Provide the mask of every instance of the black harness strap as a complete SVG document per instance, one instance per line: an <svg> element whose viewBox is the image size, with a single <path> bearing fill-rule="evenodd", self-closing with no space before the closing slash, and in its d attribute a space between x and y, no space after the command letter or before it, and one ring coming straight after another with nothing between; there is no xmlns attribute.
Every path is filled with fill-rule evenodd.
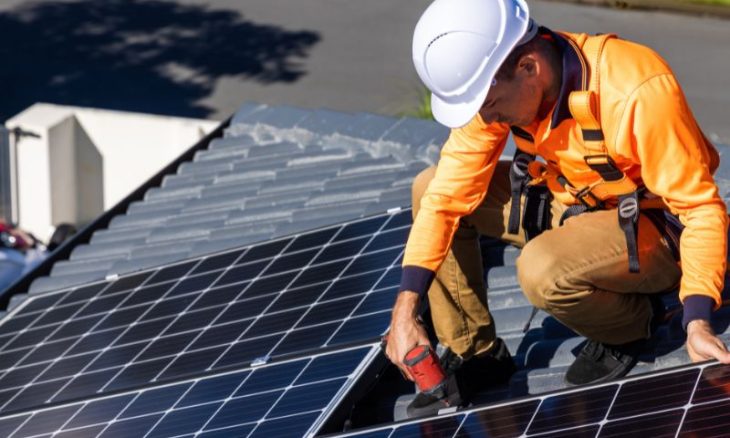
<svg viewBox="0 0 730 438"><path fill-rule="evenodd" d="M638 222L640 210L639 207L639 190L629 194L620 196L617 208L619 217L619 223L625 235L627 246L629 261L629 271L632 273L639 273L639 267L638 244L637 242L638 232Z"/></svg>
<svg viewBox="0 0 730 438"><path fill-rule="evenodd" d="M521 196L530 178L527 170L529 163L535 159L535 156L517 149L514 156L510 170L511 202L511 206L508 223L508 234L519 234L520 218Z"/></svg>
<svg viewBox="0 0 730 438"><path fill-rule="evenodd" d="M530 241L551 227L551 205L552 195L546 185L543 184L539 185L528 185L525 189L525 202L522 225L525 232L526 241Z"/></svg>
<svg viewBox="0 0 730 438"><path fill-rule="evenodd" d="M679 220L678 217L663 209L647 209L642 211L643 214L650 219L663 236L676 261L679 262L680 260L679 241L684 227Z"/></svg>
<svg viewBox="0 0 730 438"><path fill-rule="evenodd" d="M576 216L591 210L591 209L583 204L579 204L577 205L573 205L566 209L561 216L559 223L561 227L565 221L569 218Z"/></svg>
<svg viewBox="0 0 730 438"><path fill-rule="evenodd" d="M638 222L640 213L639 198L640 190L638 189L632 192L618 196L618 203L617 208L619 224L625 235L627 246L629 262L629 271L632 273L638 273L640 268L639 264L638 245L637 241L638 235ZM585 162L591 169L600 174L604 181L619 181L625 177L624 173L619 169L613 160L609 155L592 155L585 157Z"/></svg>
<svg viewBox="0 0 730 438"><path fill-rule="evenodd" d="M551 208L552 194L545 184L528 184L532 179L527 167L536 159L536 155L525 152L518 148L515 152L510 170L511 200L511 207L508 222L508 234L519 234L520 224L525 232L526 241L529 241L551 227ZM513 125L511 131L514 137L525 141L534 144L534 139L532 135L521 128ZM520 212L521 198L524 193L525 197L523 212Z"/></svg>

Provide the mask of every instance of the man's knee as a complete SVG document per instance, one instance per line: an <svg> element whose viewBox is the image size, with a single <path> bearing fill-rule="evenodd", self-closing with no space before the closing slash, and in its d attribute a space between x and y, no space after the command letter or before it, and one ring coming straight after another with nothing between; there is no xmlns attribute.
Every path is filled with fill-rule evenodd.
<svg viewBox="0 0 730 438"><path fill-rule="evenodd" d="M432 166L425 169L418 174L415 178L412 185L412 211L414 219L420 207L420 202L431 180L434 178L436 170L436 166Z"/></svg>
<svg viewBox="0 0 730 438"><path fill-rule="evenodd" d="M536 307L547 310L553 302L559 300L559 295L557 277L558 265L560 261L552 250L538 238L529 242L523 249L516 262L518 281L528 300Z"/></svg>

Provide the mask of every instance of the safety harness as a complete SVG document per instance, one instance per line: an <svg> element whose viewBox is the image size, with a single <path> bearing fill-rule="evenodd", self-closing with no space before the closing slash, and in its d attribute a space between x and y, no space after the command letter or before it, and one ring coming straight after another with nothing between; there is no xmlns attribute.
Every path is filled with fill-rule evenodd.
<svg viewBox="0 0 730 438"><path fill-rule="evenodd" d="M639 273L639 263L637 241L637 228L640 210L639 199L643 189L639 187L619 169L608 153L600 121L598 94L601 53L606 41L616 35L604 34L587 40L582 50L587 59L592 60L593 72L590 76L590 85L584 77L582 90L571 92L568 99L570 113L580 128L585 149L584 160L587 166L598 174L595 182L583 187L576 187L554 168L536 160L534 156L518 149L514 157L510 173L512 204L507 231L515 235L519 230L520 216L520 196L525 193L525 204L522 223L528 241L550 227L550 194L546 185L541 183L556 180L577 203L567 209L560 219L560 225L568 218L583 213L607 208L604 200L614 197L618 199L617 211L620 225L626 237L629 260L629 272ZM512 127L512 133L517 137L533 142L532 136L520 128Z"/></svg>

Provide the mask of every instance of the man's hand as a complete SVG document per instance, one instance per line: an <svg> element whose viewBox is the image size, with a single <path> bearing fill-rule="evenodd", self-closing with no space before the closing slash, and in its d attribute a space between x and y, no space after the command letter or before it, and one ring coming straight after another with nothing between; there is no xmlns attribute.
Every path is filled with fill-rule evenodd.
<svg viewBox="0 0 730 438"><path fill-rule="evenodd" d="M702 320L693 320L687 326L687 337L686 346L690 357L693 362L698 362L712 359L716 359L722 363L730 364L730 354L725 345L715 334L708 321Z"/></svg>
<svg viewBox="0 0 730 438"><path fill-rule="evenodd" d="M417 320L417 312L419 301L419 297L417 293L408 291L404 291L399 293L398 297L394 306L386 349L386 355L401 371L409 380L414 380L403 363L403 360L409 351L418 345L430 345L429 339L425 330Z"/></svg>

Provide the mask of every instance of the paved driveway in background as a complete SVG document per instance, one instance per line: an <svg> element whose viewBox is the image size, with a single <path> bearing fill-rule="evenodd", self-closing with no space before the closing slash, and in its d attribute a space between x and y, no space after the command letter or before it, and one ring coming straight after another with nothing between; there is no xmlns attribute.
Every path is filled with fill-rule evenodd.
<svg viewBox="0 0 730 438"><path fill-rule="evenodd" d="M243 102L252 101L275 105L290 105L351 111L367 111L397 116L416 107L423 92L413 69L410 58L411 31L429 0L247 0L243 2L235 0L159 0L152 2L130 0L126 3L136 6L129 11L139 15L146 5L170 4L212 12L231 11L232 20L243 20L256 25L256 29L282 29L289 33L303 32L318 37L282 57L298 73L285 80L266 80L254 74L237 74L236 66L205 71L205 75L195 78L196 66L170 62L178 52L173 51L165 59L166 64L150 68L185 86L188 101L183 105L174 100L175 86L164 82L166 93L150 97L159 104L155 106L112 94L105 100L104 90L75 102L73 92L60 93L53 87L49 100L64 103L195 116L221 119L229 115ZM616 10L597 7L547 1L531 1L533 16L541 23L557 30L616 33L623 37L651 46L667 59L674 70L703 129L714 141L730 144L730 50L730 21L662 12ZM210 40L212 57L220 59L250 43L248 34L237 29L227 29L225 41L216 40L213 28L195 42L198 52ZM0 0L0 14L12 14L23 1ZM209 81L204 87L190 91L197 81ZM187 42L174 48L184 57ZM75 2L38 2L33 4L71 4ZM199 56L189 62L203 62L207 58ZM22 97L24 89L13 90ZM206 20L206 14L200 13L201 22ZM126 102L121 106L117 103L122 97ZM124 75L116 81L124 83Z"/></svg>

